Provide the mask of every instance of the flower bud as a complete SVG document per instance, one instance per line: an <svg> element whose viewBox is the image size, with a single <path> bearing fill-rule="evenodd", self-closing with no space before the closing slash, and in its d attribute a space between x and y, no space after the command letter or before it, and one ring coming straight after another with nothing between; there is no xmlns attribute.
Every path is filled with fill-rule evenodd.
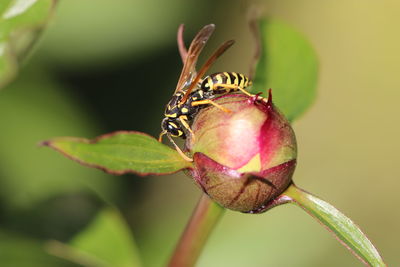
<svg viewBox="0 0 400 267"><path fill-rule="evenodd" d="M243 212L255 212L262 209L264 205L284 191L289 186L295 168L297 151L295 135L289 123L272 103L272 97L270 92L268 100L257 96L251 97L239 94L221 96L213 101L232 112L225 112L214 106L210 106L201 110L196 117L192 126L194 137L189 137L186 142L186 149L192 152L194 161L194 168L189 172L202 190L223 207Z"/></svg>

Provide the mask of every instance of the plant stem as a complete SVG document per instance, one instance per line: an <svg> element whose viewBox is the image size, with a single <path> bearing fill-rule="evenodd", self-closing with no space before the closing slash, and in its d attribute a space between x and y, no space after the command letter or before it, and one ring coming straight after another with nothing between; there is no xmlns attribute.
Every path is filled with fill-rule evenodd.
<svg viewBox="0 0 400 267"><path fill-rule="evenodd" d="M185 267L194 266L208 238L224 213L225 209L214 202L205 194L203 194L200 199L179 241L171 258L168 266L179 267Z"/></svg>

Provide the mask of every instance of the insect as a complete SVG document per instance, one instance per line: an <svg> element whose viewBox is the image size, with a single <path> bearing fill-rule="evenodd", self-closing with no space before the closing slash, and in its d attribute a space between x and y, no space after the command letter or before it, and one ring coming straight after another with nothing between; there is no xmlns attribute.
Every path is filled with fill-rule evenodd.
<svg viewBox="0 0 400 267"><path fill-rule="evenodd" d="M162 142L162 136L166 135L177 150L184 158L190 160L173 141L172 137L180 137L186 140L187 134L191 134L191 138L195 138L190 126L194 118L200 109L209 105L213 105L225 112L231 112L213 101L216 96L236 91L240 91L247 95L253 96L244 89L252 84L251 80L243 74L232 72L218 72L202 78L214 62L220 56L230 47L234 44L233 40L226 41L211 55L197 73L196 70L196 65L198 57L215 28L215 25L211 24L202 28L192 41L186 56L181 74L172 98L167 105L164 113L165 117L162 121L161 125L162 131L158 140Z"/></svg>

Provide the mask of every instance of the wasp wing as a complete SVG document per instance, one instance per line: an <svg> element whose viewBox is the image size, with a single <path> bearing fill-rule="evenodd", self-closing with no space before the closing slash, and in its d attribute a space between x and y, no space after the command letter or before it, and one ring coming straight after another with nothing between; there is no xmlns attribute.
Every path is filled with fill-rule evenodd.
<svg viewBox="0 0 400 267"><path fill-rule="evenodd" d="M185 94L181 100L180 103L185 103L189 96L189 95L193 89L215 61L218 57L222 55L226 50L234 44L234 40L229 40L222 44L209 58L204 64L199 71L189 87L186 91Z"/></svg>
<svg viewBox="0 0 400 267"><path fill-rule="evenodd" d="M209 24L202 28L195 37L192 42L187 53L183 68L175 90L175 93L180 90L181 90L189 84L191 84L194 77L195 77L196 73L195 67L196 67L197 60L201 52L209 38L213 32L215 28L215 24Z"/></svg>

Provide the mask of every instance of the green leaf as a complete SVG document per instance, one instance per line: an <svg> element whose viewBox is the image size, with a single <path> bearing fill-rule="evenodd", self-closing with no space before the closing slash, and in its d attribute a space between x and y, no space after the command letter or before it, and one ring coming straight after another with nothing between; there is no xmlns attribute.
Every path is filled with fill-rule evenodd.
<svg viewBox="0 0 400 267"><path fill-rule="evenodd" d="M377 250L366 236L355 223L334 207L328 203L307 192L303 191L292 184L283 194L291 198L291 201L299 206L312 216L320 223L324 226L347 248L360 260L365 264L376 267L381 266L386 266Z"/></svg>
<svg viewBox="0 0 400 267"><path fill-rule="evenodd" d="M63 137L43 142L43 144L51 147L70 158L88 166L98 168L112 174L136 173L140 175L159 174L159 175L177 172L179 170L191 167L191 163L183 159L178 152L163 144L147 134L136 132L119 131L101 136L93 140L79 138Z"/></svg>
<svg viewBox="0 0 400 267"><path fill-rule="evenodd" d="M171 46L175 46L175 36L178 25L183 22L187 23L204 17L203 13L208 11L208 6L195 1L186 1L182 6L182 0L169 0L167 5L163 5L161 9L159 0L142 1L138 2L127 0L118 0L117 4L113 1L105 0L83 1L60 0L57 6L57 17L49 26L37 52L39 57L44 56L47 62L55 63L74 72L83 72L112 64L117 64L127 59L132 62L140 61L153 55L159 51ZM196 31L195 26L187 30ZM199 12L189 12L195 9ZM148 19L150 14L153 19ZM93 10L95 2L95 13Z"/></svg>
<svg viewBox="0 0 400 267"><path fill-rule="evenodd" d="M0 230L0 258L1 266L35 267L76 267L81 266L48 254L45 249L45 244L41 241L18 234L10 231Z"/></svg>
<svg viewBox="0 0 400 267"><path fill-rule="evenodd" d="M19 61L27 54L28 50L39 35L40 31L46 23L53 9L55 4L54 0L2 0L0 7L0 89L15 76L18 69Z"/></svg>
<svg viewBox="0 0 400 267"><path fill-rule="evenodd" d="M274 20L261 20L260 24L261 38L261 55L258 63L254 80L253 93L264 92L271 88L274 98L274 102L285 115L291 121L301 115L312 103L316 95L317 73L318 64L316 55L313 49L307 40L300 34L289 26Z"/></svg>
<svg viewBox="0 0 400 267"><path fill-rule="evenodd" d="M120 180L112 179L106 174L93 169L85 168L67 160L48 149L37 149L38 140L44 140L54 136L66 135L75 136L94 136L99 130L88 110L68 93L69 88L59 82L55 82L48 77L44 71L46 67L40 64L29 64L21 72L17 79L9 85L7 90L1 91L0 102L0 120L2 124L0 135L0 193L1 205L10 209L29 209L61 194L68 194L74 192L97 191L104 199L112 199L119 194L117 190L120 185Z"/></svg>
<svg viewBox="0 0 400 267"><path fill-rule="evenodd" d="M111 208L107 208L99 212L93 222L78 234L67 244L61 243L57 241L50 241L47 247L49 252L57 256L85 266L131 267L141 266L139 257L139 253L134 240L128 226L118 211Z"/></svg>

